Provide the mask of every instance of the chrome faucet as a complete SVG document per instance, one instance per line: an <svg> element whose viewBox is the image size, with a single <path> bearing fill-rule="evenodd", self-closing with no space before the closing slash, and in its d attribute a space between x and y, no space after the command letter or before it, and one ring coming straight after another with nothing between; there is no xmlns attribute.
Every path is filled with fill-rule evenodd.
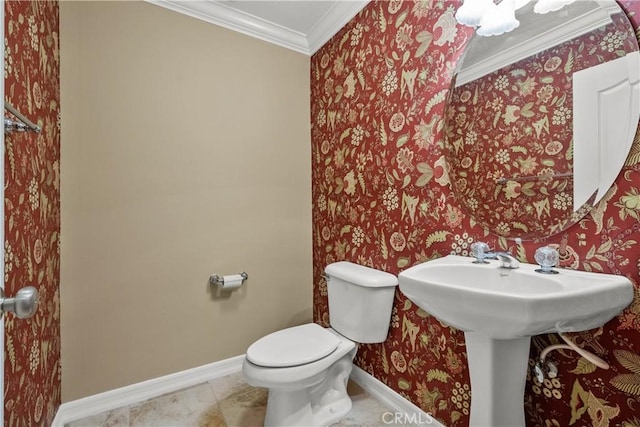
<svg viewBox="0 0 640 427"><path fill-rule="evenodd" d="M508 252L491 252L488 245L483 242L474 242L471 246L472 255L477 259L473 262L477 264L484 264L488 263L487 259L495 259L500 260L500 267L504 268L513 269L519 268L520 264L518 260Z"/></svg>
<svg viewBox="0 0 640 427"><path fill-rule="evenodd" d="M494 259L498 259L500 262L500 267L510 269L516 269L520 267L520 263L514 256L507 252L491 252L486 254L485 253L485 258Z"/></svg>
<svg viewBox="0 0 640 427"><path fill-rule="evenodd" d="M487 258L487 254L490 253L490 249L487 243L481 242L473 242L470 247L472 255L477 259L472 263L479 264L486 264L489 262L485 260Z"/></svg>
<svg viewBox="0 0 640 427"><path fill-rule="evenodd" d="M559 260L559 253L555 248L548 246L538 248L535 252L534 257L541 268L535 270L536 272L546 274L558 274L558 271L553 269L553 267L558 266Z"/></svg>

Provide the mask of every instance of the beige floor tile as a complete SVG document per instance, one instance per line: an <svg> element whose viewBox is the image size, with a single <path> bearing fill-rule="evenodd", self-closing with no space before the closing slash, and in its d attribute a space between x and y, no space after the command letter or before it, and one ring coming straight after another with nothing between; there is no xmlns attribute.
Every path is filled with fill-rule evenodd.
<svg viewBox="0 0 640 427"><path fill-rule="evenodd" d="M204 413L212 410L212 407L216 406L216 400L213 391L208 383L206 383L176 392L164 395L135 405L131 405L129 417L131 427L188 427L192 426L197 427L200 417Z"/></svg>
<svg viewBox="0 0 640 427"><path fill-rule="evenodd" d="M228 426L237 427L244 427L263 426L266 409L268 389L252 387L246 384L242 386L239 385L233 388L234 392L224 394L228 395L223 399L219 400L219 405Z"/></svg>
<svg viewBox="0 0 640 427"><path fill-rule="evenodd" d="M234 394L244 389L248 386L242 372L236 373L208 381L214 391L217 401L221 401Z"/></svg>
<svg viewBox="0 0 640 427"><path fill-rule="evenodd" d="M129 407L124 407L105 412L86 418L66 424L65 427L129 427Z"/></svg>
<svg viewBox="0 0 640 427"><path fill-rule="evenodd" d="M221 410L218 404L215 404L199 416L197 422L197 427L232 427L227 425Z"/></svg>
<svg viewBox="0 0 640 427"><path fill-rule="evenodd" d="M266 409L268 389L249 386L240 372L189 388L126 407L107 412L68 424L66 427L243 427L263 426ZM362 427L375 427L389 425L390 415L384 413L392 412L386 405L377 400L351 380L347 388L353 404L352 410L346 417L332 426L337 427L357 426ZM402 424L393 422L393 427L398 427Z"/></svg>

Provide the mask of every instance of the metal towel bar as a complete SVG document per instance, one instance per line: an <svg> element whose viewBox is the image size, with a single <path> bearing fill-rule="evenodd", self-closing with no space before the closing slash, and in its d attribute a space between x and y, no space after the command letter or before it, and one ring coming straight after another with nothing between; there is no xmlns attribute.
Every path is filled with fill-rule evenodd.
<svg viewBox="0 0 640 427"><path fill-rule="evenodd" d="M523 176L503 177L496 179L496 183L500 185L504 185L509 181L525 181L548 180L558 178L564 178L573 176L573 171L568 173L546 174L530 176Z"/></svg>
<svg viewBox="0 0 640 427"><path fill-rule="evenodd" d="M35 124L28 119L9 103L5 101L3 107L16 117L19 121L12 120L5 117L4 120L5 134L10 133L14 131L22 132L27 131L33 131L38 133L41 131L41 127Z"/></svg>

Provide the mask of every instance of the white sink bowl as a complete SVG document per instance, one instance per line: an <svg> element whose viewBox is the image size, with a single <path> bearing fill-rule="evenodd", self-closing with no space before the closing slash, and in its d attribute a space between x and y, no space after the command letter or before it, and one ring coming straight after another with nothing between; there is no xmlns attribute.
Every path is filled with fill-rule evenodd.
<svg viewBox="0 0 640 427"><path fill-rule="evenodd" d="M519 269L502 269L497 261L492 261L488 264L473 264L473 258L453 255L448 256L413 266L399 274L399 286L401 291L417 305L443 322L466 332L478 332L494 339L509 339L547 333L581 331L601 326L618 314L632 301L634 292L631 282L624 276L558 269L559 274L549 275L535 272L538 266L521 262Z"/></svg>

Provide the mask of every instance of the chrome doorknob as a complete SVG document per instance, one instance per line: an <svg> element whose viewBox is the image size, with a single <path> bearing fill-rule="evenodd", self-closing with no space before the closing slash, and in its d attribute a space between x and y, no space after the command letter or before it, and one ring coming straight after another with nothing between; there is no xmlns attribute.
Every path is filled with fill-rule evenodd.
<svg viewBox="0 0 640 427"><path fill-rule="evenodd" d="M13 312L17 318L29 318L33 316L37 310L38 300L38 292L36 288L31 286L27 286L19 290L13 298L5 298L4 290L0 288L0 318L6 312Z"/></svg>

